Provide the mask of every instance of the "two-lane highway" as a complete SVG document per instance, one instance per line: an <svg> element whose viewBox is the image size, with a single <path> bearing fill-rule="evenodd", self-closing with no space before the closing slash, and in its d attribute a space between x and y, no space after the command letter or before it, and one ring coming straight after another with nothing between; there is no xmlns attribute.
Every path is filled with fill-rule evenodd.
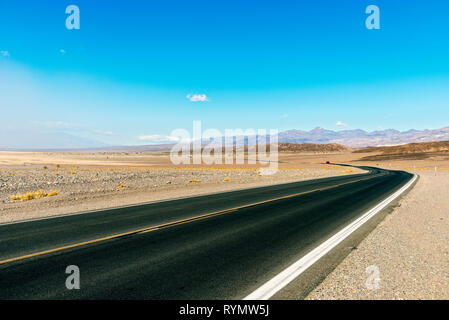
<svg viewBox="0 0 449 320"><path fill-rule="evenodd" d="M0 299L242 299L365 212L406 184L414 176L404 172L367 168L370 173L299 182L154 203L142 205L19 223L0 225ZM65 268L70 265L79 266L81 276L81 290L67 290Z"/></svg>

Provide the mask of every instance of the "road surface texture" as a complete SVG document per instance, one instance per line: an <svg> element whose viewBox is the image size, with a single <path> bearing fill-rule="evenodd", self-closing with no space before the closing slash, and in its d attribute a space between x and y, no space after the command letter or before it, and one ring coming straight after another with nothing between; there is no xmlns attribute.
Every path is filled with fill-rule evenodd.
<svg viewBox="0 0 449 320"><path fill-rule="evenodd" d="M0 299L242 299L365 212L406 184L413 176L407 172L366 168L369 173L299 182L154 203L149 204L33 221L0 225ZM66 268L70 265L78 266L80 271L80 289L70 290L66 289Z"/></svg>

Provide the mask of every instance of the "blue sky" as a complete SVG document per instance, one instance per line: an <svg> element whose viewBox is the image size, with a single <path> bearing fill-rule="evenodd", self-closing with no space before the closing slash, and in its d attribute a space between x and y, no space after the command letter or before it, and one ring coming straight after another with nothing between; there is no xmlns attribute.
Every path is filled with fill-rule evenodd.
<svg viewBox="0 0 449 320"><path fill-rule="evenodd" d="M335 130L354 129L374 130L392 128L401 130L448 127L449 111L449 2L441 0L413 1L390 0L292 1L136 1L54 1L1 0L0 5L0 132L4 140L19 131L24 135L64 133L109 144L139 144L154 143L159 139L139 140L142 136L165 136L178 127L191 130L193 120L201 120L204 128L265 128L309 130L317 126ZM381 30L368 30L365 26L365 7L374 3L380 8ZM74 4L80 8L81 30L67 30L65 7ZM206 95L208 101L191 101L187 96Z"/></svg>

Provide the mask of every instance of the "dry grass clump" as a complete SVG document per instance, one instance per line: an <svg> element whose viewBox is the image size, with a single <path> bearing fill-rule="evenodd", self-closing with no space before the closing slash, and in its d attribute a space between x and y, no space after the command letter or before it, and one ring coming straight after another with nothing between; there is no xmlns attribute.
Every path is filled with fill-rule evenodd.
<svg viewBox="0 0 449 320"><path fill-rule="evenodd" d="M117 186L116 189L118 191L124 188L125 186L122 184L121 184Z"/></svg>
<svg viewBox="0 0 449 320"><path fill-rule="evenodd" d="M230 177L226 177L226 179L225 177L223 181L228 182L226 181L231 181L231 178Z"/></svg>
<svg viewBox="0 0 449 320"><path fill-rule="evenodd" d="M32 192L28 192L24 194L19 194L9 197L13 201L25 201L42 198L45 197L49 197L54 196L59 194L59 191L55 190L51 191L47 193L43 190L37 190L39 191Z"/></svg>
<svg viewBox="0 0 449 320"><path fill-rule="evenodd" d="M59 194L59 191L57 190L52 190L54 191L50 191L47 195L47 197L50 197L55 196Z"/></svg>

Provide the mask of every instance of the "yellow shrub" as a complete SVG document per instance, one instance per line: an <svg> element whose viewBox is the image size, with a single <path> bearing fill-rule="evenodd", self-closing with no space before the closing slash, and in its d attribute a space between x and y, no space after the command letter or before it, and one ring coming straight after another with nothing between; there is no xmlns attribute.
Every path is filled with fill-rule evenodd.
<svg viewBox="0 0 449 320"><path fill-rule="evenodd" d="M199 183L200 181L196 179L191 179L190 178L189 183Z"/></svg>
<svg viewBox="0 0 449 320"><path fill-rule="evenodd" d="M32 192L28 192L22 195L18 194L10 197L11 200L14 201L25 201L42 198L45 197L49 197L54 196L59 194L59 191L55 190L54 190L47 194L44 190L37 190L39 191Z"/></svg>
<svg viewBox="0 0 449 320"><path fill-rule="evenodd" d="M59 194L59 191L57 190L54 190L50 191L47 195L48 197L55 196Z"/></svg>
<svg viewBox="0 0 449 320"><path fill-rule="evenodd" d="M224 181L231 181L231 178L230 177L226 177L225 179L224 177Z"/></svg>
<svg viewBox="0 0 449 320"><path fill-rule="evenodd" d="M25 194L21 195L20 194L13 196L11 196L11 200L28 201L26 200L38 199L46 196L47 195L44 190L39 190L35 192L29 192Z"/></svg>

